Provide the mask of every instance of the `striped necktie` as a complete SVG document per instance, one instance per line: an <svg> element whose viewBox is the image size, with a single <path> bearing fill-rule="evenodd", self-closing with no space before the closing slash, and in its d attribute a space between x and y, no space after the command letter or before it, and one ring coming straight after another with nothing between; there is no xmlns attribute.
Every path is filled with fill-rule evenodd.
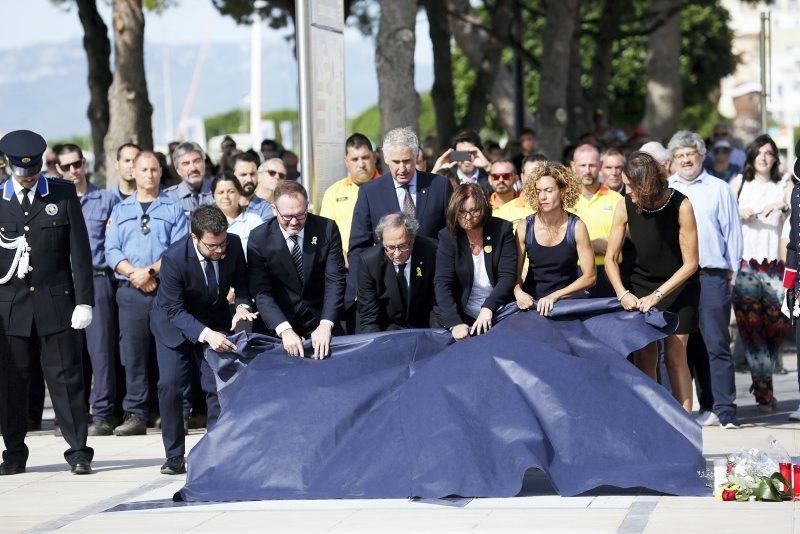
<svg viewBox="0 0 800 534"><path fill-rule="evenodd" d="M292 259L301 282L303 281L303 262L302 251L299 245L298 239L298 235L289 235L292 242L292 246L291 253Z"/></svg>
<svg viewBox="0 0 800 534"><path fill-rule="evenodd" d="M400 186L404 190L405 194L402 207L402 211L406 216L411 217L415 217L416 215L415 204L412 197L410 190L409 184L405 184Z"/></svg>

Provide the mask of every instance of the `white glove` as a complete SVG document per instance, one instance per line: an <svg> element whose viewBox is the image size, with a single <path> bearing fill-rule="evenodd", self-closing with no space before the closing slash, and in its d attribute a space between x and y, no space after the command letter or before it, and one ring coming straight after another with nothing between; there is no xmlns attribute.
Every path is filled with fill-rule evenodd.
<svg viewBox="0 0 800 534"><path fill-rule="evenodd" d="M77 330L84 329L89 326L92 320L92 307L84 304L80 304L75 307L72 315L71 322L72 328Z"/></svg>
<svg viewBox="0 0 800 534"><path fill-rule="evenodd" d="M782 314L788 318L791 318L791 312L788 307L788 291L784 291L784 298L782 302L781 310Z"/></svg>

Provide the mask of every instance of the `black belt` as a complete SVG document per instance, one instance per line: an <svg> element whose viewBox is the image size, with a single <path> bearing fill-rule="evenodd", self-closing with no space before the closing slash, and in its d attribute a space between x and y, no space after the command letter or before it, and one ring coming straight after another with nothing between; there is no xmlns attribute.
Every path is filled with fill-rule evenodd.
<svg viewBox="0 0 800 534"><path fill-rule="evenodd" d="M728 269L716 268L700 268L699 271L700 274L726 274L730 271Z"/></svg>

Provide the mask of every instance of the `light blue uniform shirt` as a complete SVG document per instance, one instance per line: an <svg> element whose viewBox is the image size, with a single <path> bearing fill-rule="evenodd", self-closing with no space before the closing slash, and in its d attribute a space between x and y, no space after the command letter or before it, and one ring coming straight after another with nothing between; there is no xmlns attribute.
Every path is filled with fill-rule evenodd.
<svg viewBox="0 0 800 534"><path fill-rule="evenodd" d="M199 192L191 189L185 180L178 184L162 190L164 194L173 199L181 206L187 219L191 219L191 215L200 205L211 205L215 204L211 187L211 181L204 178Z"/></svg>
<svg viewBox="0 0 800 534"><path fill-rule="evenodd" d="M255 195L253 195L245 211L249 213L253 213L261 217L262 221L266 222L275 217L274 213L272 211L272 203L261 198Z"/></svg>
<svg viewBox="0 0 800 534"><path fill-rule="evenodd" d="M96 272L108 269L105 252L106 244L107 223L114 207L120 202L118 198L112 191L98 188L95 184L89 183L86 194L79 198L80 204L87 228L92 256L93 268Z"/></svg>
<svg viewBox="0 0 800 534"><path fill-rule="evenodd" d="M152 203L147 209L149 233L144 234L142 230L142 207L136 196L132 195L114 207L106 236L106 258L109 266L114 270L121 261L126 260L136 267L145 267L159 260L169 246L188 234L189 226L183 211L178 203L162 193ZM116 273L117 279L126 280L126 276Z"/></svg>
<svg viewBox="0 0 800 534"><path fill-rule="evenodd" d="M699 264L701 268L731 270L735 280L743 251L743 242L741 225L737 204L732 191L727 182L703 172L691 182L684 181L676 174L669 178L669 186L684 194L691 201L697 224L699 251Z"/></svg>

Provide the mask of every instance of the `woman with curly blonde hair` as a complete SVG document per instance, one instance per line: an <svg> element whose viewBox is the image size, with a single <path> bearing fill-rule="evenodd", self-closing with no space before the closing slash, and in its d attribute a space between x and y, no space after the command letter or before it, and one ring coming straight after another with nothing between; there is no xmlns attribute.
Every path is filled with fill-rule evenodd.
<svg viewBox="0 0 800 534"><path fill-rule="evenodd" d="M572 171L558 163L544 162L537 166L523 187L522 195L533 211L517 229L518 271L518 282L514 289L514 293L518 307L524 310L532 308L535 300L537 310L541 315L548 316L555 302L564 298L583 295L586 290L595 284L596 274L594 255L586 226L577 216L566 211L576 204L580 191L580 185ZM523 267L526 256L529 261L528 271L523 281Z"/></svg>

